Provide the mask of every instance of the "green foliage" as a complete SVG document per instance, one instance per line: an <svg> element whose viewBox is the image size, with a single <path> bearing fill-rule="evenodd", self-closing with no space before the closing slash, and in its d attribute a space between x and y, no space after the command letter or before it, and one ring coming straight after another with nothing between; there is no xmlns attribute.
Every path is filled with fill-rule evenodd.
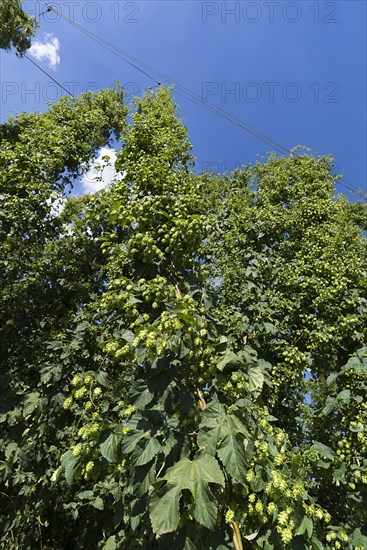
<svg viewBox="0 0 367 550"><path fill-rule="evenodd" d="M1 456L0 469L1 543L4 548L204 549L367 548L366 337L366 207L335 196L331 159L295 153L285 159L274 156L224 177L194 173L187 132L178 118L169 90L162 88L136 100L128 114L120 89L87 94L74 101L63 99L44 114L20 115L0 127L1 319ZM88 167L100 147L115 139L121 143L115 167L117 175L109 189L87 196L65 200L65 209L58 215L51 206Z"/></svg>
<svg viewBox="0 0 367 550"><path fill-rule="evenodd" d="M1 0L0 7L0 49L10 50L13 46L16 50L18 56L22 57L31 45L31 37L35 34L37 26L35 19L28 16L22 8L22 4L21 0Z"/></svg>
<svg viewBox="0 0 367 550"><path fill-rule="evenodd" d="M181 492L185 490L189 491L193 500L192 513L194 519L201 525L210 529L215 528L217 516L217 507L214 497L210 491L209 483L224 486L225 480L218 463L214 458L207 456L201 456L194 460L183 458L168 470L162 480L167 482L162 489L157 490L152 499L150 517L154 533L158 536L177 530L180 518L179 508Z"/></svg>

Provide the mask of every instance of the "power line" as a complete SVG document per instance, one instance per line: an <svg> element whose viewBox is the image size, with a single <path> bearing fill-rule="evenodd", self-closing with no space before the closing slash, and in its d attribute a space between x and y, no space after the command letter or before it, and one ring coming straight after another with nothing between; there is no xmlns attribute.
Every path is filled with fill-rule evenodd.
<svg viewBox="0 0 367 550"><path fill-rule="evenodd" d="M140 60L128 52L124 50L83 26L77 23L54 8L50 8L60 17L94 40L100 45L113 53L131 65L144 75L151 79L157 84L164 80L166 83L175 85L175 90L179 89L182 93L176 92L180 95L202 107L233 123L259 139L283 153L291 154L291 150L283 146L271 138L214 104L208 101L204 101L202 97L189 88L181 84L160 71ZM48 7L46 3L41 0L41 3ZM145 71L147 70L155 76L150 75ZM143 66L146 70L141 69Z"/></svg>
<svg viewBox="0 0 367 550"><path fill-rule="evenodd" d="M364 191L360 188L359 188L353 184L349 182L343 178L341 178L341 182L343 182L343 185L348 188L348 187L355 190L355 192L359 193L361 192L365 194L366 194L366 191Z"/></svg>
<svg viewBox="0 0 367 550"><path fill-rule="evenodd" d="M174 84L176 94L196 104L221 117L244 130L265 143L270 145L283 154L292 154L291 150L259 131L249 125L235 116L209 101L205 100L198 94L189 88L181 84L160 71L140 60L128 52L78 23L77 23L53 7L40 0L40 1L47 9L52 11L103 47L121 59L152 80L158 85L163 81L169 84ZM338 183L346 188L352 193L361 194L366 192L361 189L341 178Z"/></svg>
<svg viewBox="0 0 367 550"><path fill-rule="evenodd" d="M55 83L59 86L68 94L72 97L75 98L75 97L72 93L46 71L41 67L34 61L28 56L25 54L24 53L24 57L34 65L41 71L46 75Z"/></svg>

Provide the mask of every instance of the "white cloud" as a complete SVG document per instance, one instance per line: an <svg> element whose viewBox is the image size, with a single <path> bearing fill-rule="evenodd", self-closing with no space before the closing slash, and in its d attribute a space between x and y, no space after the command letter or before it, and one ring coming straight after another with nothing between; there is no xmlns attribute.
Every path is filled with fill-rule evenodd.
<svg viewBox="0 0 367 550"><path fill-rule="evenodd" d="M46 34L43 42L36 40L32 43L31 47L28 51L30 55L39 61L47 60L50 68L56 69L60 62L60 56L58 55L58 51L60 47L60 43L57 37L56 37L51 34Z"/></svg>
<svg viewBox="0 0 367 550"><path fill-rule="evenodd" d="M106 147L102 147L99 152L98 156L93 163L91 168L82 176L81 181L83 193L94 193L108 186L116 177L116 172L114 166L116 159L116 150ZM104 157L109 157L108 161L102 159ZM95 169L96 166L101 166L100 170ZM124 176L119 175L119 179Z"/></svg>
<svg viewBox="0 0 367 550"><path fill-rule="evenodd" d="M46 200L46 202L50 209L49 212L49 216L52 218L59 216L62 212L66 204L67 199L66 198L59 195L60 194L54 193L50 198Z"/></svg>

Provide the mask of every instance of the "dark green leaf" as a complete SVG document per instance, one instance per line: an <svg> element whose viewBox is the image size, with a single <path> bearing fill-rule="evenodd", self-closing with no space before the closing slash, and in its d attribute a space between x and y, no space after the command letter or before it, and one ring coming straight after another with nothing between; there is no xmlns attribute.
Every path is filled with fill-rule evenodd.
<svg viewBox="0 0 367 550"><path fill-rule="evenodd" d="M100 445L100 450L102 455L107 461L112 463L117 461L118 456L117 452L118 446L121 440L122 439L112 432L107 439Z"/></svg>

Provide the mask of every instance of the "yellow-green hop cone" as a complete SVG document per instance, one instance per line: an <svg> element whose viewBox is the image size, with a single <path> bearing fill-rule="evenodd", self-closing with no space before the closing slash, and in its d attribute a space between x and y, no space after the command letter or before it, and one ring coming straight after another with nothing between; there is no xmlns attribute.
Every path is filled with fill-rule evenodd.
<svg viewBox="0 0 367 550"><path fill-rule="evenodd" d="M89 461L86 465L85 469L86 473L90 473L92 471L94 467L94 463L93 461Z"/></svg>
<svg viewBox="0 0 367 550"><path fill-rule="evenodd" d="M79 400L83 398L86 394L86 389L87 388L83 387L75 391L75 392L74 396L76 400Z"/></svg>
<svg viewBox="0 0 367 550"><path fill-rule="evenodd" d="M64 402L63 404L63 408L66 409L66 410L71 408L73 401L72 397L68 397Z"/></svg>
<svg viewBox="0 0 367 550"><path fill-rule="evenodd" d="M227 524L231 524L234 519L235 515L233 510L232 509L228 509L225 516L225 521Z"/></svg>
<svg viewBox="0 0 367 550"><path fill-rule="evenodd" d="M75 375L71 381L71 385L74 386L76 386L81 383L81 377L79 375Z"/></svg>
<svg viewBox="0 0 367 550"><path fill-rule="evenodd" d="M102 395L102 389L100 387L96 387L93 392L93 396L98 398L98 397Z"/></svg>
<svg viewBox="0 0 367 550"><path fill-rule="evenodd" d="M288 544L291 542L293 538L293 534L291 529L287 528L280 532L280 534L282 541L284 544Z"/></svg>
<svg viewBox="0 0 367 550"><path fill-rule="evenodd" d="M82 446L81 444L77 444L73 449L72 453L74 457L76 457L80 455L82 451Z"/></svg>

